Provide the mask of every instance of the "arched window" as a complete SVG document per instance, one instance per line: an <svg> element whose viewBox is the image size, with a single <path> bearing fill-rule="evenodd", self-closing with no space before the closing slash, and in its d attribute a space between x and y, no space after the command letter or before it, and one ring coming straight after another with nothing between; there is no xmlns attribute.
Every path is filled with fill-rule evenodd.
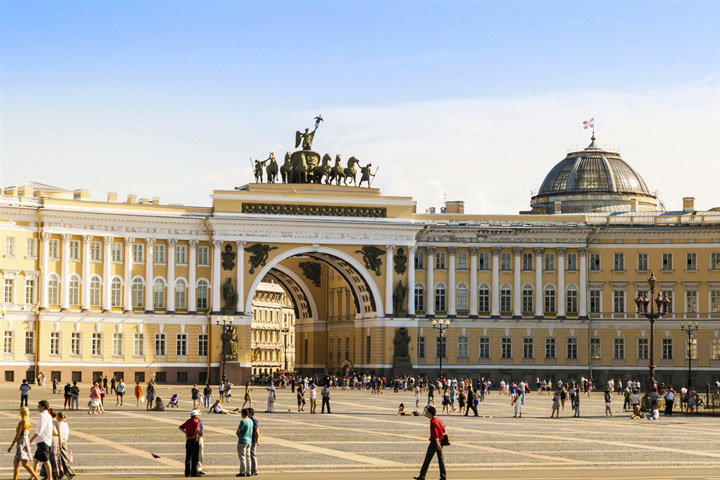
<svg viewBox="0 0 720 480"><path fill-rule="evenodd" d="M424 306L425 298L425 289L423 283L416 283L414 291L415 307L416 311L425 311L425 304Z"/></svg>
<svg viewBox="0 0 720 480"><path fill-rule="evenodd" d="M435 287L435 312L446 312L446 286L442 283L438 283Z"/></svg>
<svg viewBox="0 0 720 480"><path fill-rule="evenodd" d="M197 305L196 303L198 309L208 309L208 284L206 280L202 279L197 282Z"/></svg>
<svg viewBox="0 0 720 480"><path fill-rule="evenodd" d="M69 302L71 306L76 306L80 305L80 279L76 276L72 276L69 283Z"/></svg>
<svg viewBox="0 0 720 480"><path fill-rule="evenodd" d="M501 287L500 294L500 313L511 313L511 301L512 291L510 287L506 285Z"/></svg>
<svg viewBox="0 0 720 480"><path fill-rule="evenodd" d="M456 297L457 303L457 310L464 312L468 311L468 288L466 284L460 283L457 287L457 293Z"/></svg>
<svg viewBox="0 0 720 480"><path fill-rule="evenodd" d="M99 277L95 276L90 279L90 305L93 307L97 307L101 306L101 282Z"/></svg>
<svg viewBox="0 0 720 480"><path fill-rule="evenodd" d="M524 285L522 291L522 313L533 313L533 301L534 297L533 293L534 293L532 285Z"/></svg>
<svg viewBox="0 0 720 480"><path fill-rule="evenodd" d="M175 286L175 307L178 309L187 309L187 286L185 281L181 279L177 279Z"/></svg>
<svg viewBox="0 0 720 480"><path fill-rule="evenodd" d="M111 283L111 307L122 307L122 281L118 278L114 278Z"/></svg>
<svg viewBox="0 0 720 480"><path fill-rule="evenodd" d="M156 279L153 285L153 304L154 308L165 308L165 282L161 279Z"/></svg>
<svg viewBox="0 0 720 480"><path fill-rule="evenodd" d="M57 275L51 275L48 280L48 305L59 305L59 283Z"/></svg>
<svg viewBox="0 0 720 480"><path fill-rule="evenodd" d="M544 294L545 310L545 314L554 314L556 311L556 294L554 286L546 286Z"/></svg>
<svg viewBox="0 0 720 480"><path fill-rule="evenodd" d="M567 289L566 298L566 313L571 314L578 314L578 293L577 289L574 285L570 285Z"/></svg>
<svg viewBox="0 0 720 480"><path fill-rule="evenodd" d="M486 284L481 284L478 289L478 312L490 312L490 287Z"/></svg>
<svg viewBox="0 0 720 480"><path fill-rule="evenodd" d="M133 308L143 308L144 304L143 297L144 299L144 285L142 279L138 278L133 280L132 287L132 304Z"/></svg>

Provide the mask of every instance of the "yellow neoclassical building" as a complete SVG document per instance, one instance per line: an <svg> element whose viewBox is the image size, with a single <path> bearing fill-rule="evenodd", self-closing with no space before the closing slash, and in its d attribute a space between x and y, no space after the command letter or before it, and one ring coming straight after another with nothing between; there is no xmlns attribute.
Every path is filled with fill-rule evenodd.
<svg viewBox="0 0 720 480"><path fill-rule="evenodd" d="M157 199L120 198L112 192L100 200L84 190L69 191L33 182L4 188L0 199L3 359L4 381L13 382L39 374L86 382L101 373L136 380L201 383L218 380L224 355L233 382L285 367L285 352L293 356L287 367L306 373L372 371L389 375L402 372L435 375L442 357L445 373L499 378L631 378L646 382L649 363L653 357L659 381L686 383L690 351L695 385L720 378L720 211L696 209L692 198L683 199L683 211L663 211L641 177L614 151L594 144L573 150L551 169L530 202L530 210L514 215L477 215L464 212L463 201L448 202L439 211L417 212L413 198L383 195L378 189L321 183L252 183L234 189L213 191L211 208L164 205ZM648 320L636 313L635 297L649 295L647 279L653 271L657 279L656 291L669 298L668 313L656 322L652 340ZM232 349L224 350L218 318L233 317ZM699 324L690 347L681 322ZM450 321L442 341L431 322ZM293 161L314 158L306 151L293 153Z"/></svg>

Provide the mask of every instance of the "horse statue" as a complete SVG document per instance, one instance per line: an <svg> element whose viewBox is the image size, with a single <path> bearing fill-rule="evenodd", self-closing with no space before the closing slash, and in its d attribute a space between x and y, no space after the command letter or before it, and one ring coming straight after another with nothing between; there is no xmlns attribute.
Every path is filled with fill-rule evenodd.
<svg viewBox="0 0 720 480"><path fill-rule="evenodd" d="M275 183L277 178L278 170L278 165L274 153L275 152L271 152L269 156L269 163L266 167L267 183Z"/></svg>
<svg viewBox="0 0 720 480"><path fill-rule="evenodd" d="M298 159L296 163L293 167L293 179L292 183L308 183L308 167L306 157L304 151L295 152L296 158Z"/></svg>
<svg viewBox="0 0 720 480"><path fill-rule="evenodd" d="M336 181L336 185L340 185L340 181L344 181L346 177L344 169L341 163L341 156L336 154L335 164L332 168L328 177L328 184L332 184L333 179Z"/></svg>
<svg viewBox="0 0 720 480"><path fill-rule="evenodd" d="M322 183L323 177L327 177L327 182L329 185L329 178L331 170L330 164L331 158L328 154L325 154L320 165L316 166L312 169L313 179L313 183Z"/></svg>
<svg viewBox="0 0 720 480"><path fill-rule="evenodd" d="M292 179L293 167L290 159L291 157L288 151L285 156L284 162L280 169L281 178L283 183L290 183Z"/></svg>
<svg viewBox="0 0 720 480"><path fill-rule="evenodd" d="M349 158L348 163L348 167L344 169L345 180L344 183L346 186L348 178L352 179L352 183L357 187L357 179L356 181L357 170L355 167L360 161L354 156Z"/></svg>

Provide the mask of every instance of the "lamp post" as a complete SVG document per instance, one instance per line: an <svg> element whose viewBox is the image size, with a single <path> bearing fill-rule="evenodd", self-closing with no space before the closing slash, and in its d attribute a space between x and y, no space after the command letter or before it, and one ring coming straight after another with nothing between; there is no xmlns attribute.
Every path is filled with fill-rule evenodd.
<svg viewBox="0 0 720 480"><path fill-rule="evenodd" d="M439 331L439 347L438 351L439 359L439 376L442 380L443 373L442 372L443 358L446 352L446 346L443 340L444 335L446 330L450 327L450 320L438 320L440 321L432 320L432 327Z"/></svg>
<svg viewBox="0 0 720 480"><path fill-rule="evenodd" d="M692 385L692 357L693 333L697 331L700 325L696 322L695 323L689 322L686 325L683 321L681 324L681 330L687 333L688 337L687 346L688 344L688 391Z"/></svg>
<svg viewBox="0 0 720 480"><path fill-rule="evenodd" d="M222 316L224 317L216 317L216 323L218 326L222 326L222 333L221 337L222 347L222 354L221 358L222 362L222 381L225 381L226 352L228 351L228 343L230 342L231 334L230 330L233 328L233 317Z"/></svg>
<svg viewBox="0 0 720 480"><path fill-rule="evenodd" d="M288 370L287 357L287 337L290 331L289 326L285 325L282 326L281 331L283 334L283 339L284 339L283 343L284 365L284 370L286 371Z"/></svg>
<svg viewBox="0 0 720 480"><path fill-rule="evenodd" d="M649 379L647 389L648 393L652 392L656 387L654 356L654 324L657 319L668 313L668 308L671 300L665 294L664 299L659 292L654 305L652 301L657 280L652 272L648 280L648 285L650 289L650 297L639 295L635 300L637 308L637 312L642 315L650 321L650 341L649 346L650 352ZM657 311L654 310L656 305Z"/></svg>

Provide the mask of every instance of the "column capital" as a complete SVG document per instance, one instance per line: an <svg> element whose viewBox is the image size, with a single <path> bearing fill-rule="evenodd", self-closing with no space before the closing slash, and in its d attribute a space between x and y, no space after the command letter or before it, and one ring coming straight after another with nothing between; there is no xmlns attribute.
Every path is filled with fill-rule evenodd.
<svg viewBox="0 0 720 480"><path fill-rule="evenodd" d="M478 247L471 247L469 248L471 255L472 256L477 256L479 249Z"/></svg>
<svg viewBox="0 0 720 480"><path fill-rule="evenodd" d="M103 242L107 247L107 245L111 245L113 242L114 238L110 236L106 236L104 237L103 238Z"/></svg>
<svg viewBox="0 0 720 480"><path fill-rule="evenodd" d="M580 254L583 255L587 255L588 251L588 248L584 247L582 247L578 249Z"/></svg>
<svg viewBox="0 0 720 480"><path fill-rule="evenodd" d="M66 243L71 239L72 235L68 234L62 234L61 237L62 242L65 243Z"/></svg>
<svg viewBox="0 0 720 480"><path fill-rule="evenodd" d="M124 237L124 242L126 245L130 245L134 243L135 242L135 238L131 237Z"/></svg>
<svg viewBox="0 0 720 480"><path fill-rule="evenodd" d="M198 246L199 242L199 240L193 239L188 241L189 245L191 248L195 248Z"/></svg>
<svg viewBox="0 0 720 480"><path fill-rule="evenodd" d="M409 255L414 255L417 249L417 247L413 245L407 247Z"/></svg>
<svg viewBox="0 0 720 480"><path fill-rule="evenodd" d="M567 249L564 247L560 247L556 249L559 256L564 256L566 252Z"/></svg>
<svg viewBox="0 0 720 480"><path fill-rule="evenodd" d="M40 237L43 242L49 240L51 236L51 234L47 232L41 232Z"/></svg>
<svg viewBox="0 0 720 480"><path fill-rule="evenodd" d="M450 255L456 255L457 251L457 247L451 246L452 247L448 247L448 251Z"/></svg>
<svg viewBox="0 0 720 480"><path fill-rule="evenodd" d="M219 248L222 246L223 242L224 241L218 240L212 240L212 242L211 243L214 248Z"/></svg>
<svg viewBox="0 0 720 480"><path fill-rule="evenodd" d="M392 254L395 248L395 245L387 245L386 248L388 254Z"/></svg>
<svg viewBox="0 0 720 480"><path fill-rule="evenodd" d="M538 255L542 255L544 251L544 248L542 247L536 247L534 250L535 254Z"/></svg>
<svg viewBox="0 0 720 480"><path fill-rule="evenodd" d="M177 239L173 238L171 238L167 240L168 247L172 248L176 247L177 243Z"/></svg>
<svg viewBox="0 0 720 480"><path fill-rule="evenodd" d="M428 254L433 254L435 250L435 247L431 246L427 246L429 247L425 247Z"/></svg>
<svg viewBox="0 0 720 480"><path fill-rule="evenodd" d="M521 247L513 247L513 253L517 256L518 256L522 254L523 248Z"/></svg>
<svg viewBox="0 0 720 480"><path fill-rule="evenodd" d="M494 246L496 247L492 247L491 249L493 256L496 256L500 254L501 248L502 247Z"/></svg>
<svg viewBox="0 0 720 480"><path fill-rule="evenodd" d="M153 238L146 238L145 241L146 244L148 248L149 248L153 247L155 243L155 239Z"/></svg>
<svg viewBox="0 0 720 480"><path fill-rule="evenodd" d="M235 242L239 250L240 249L244 249L244 248L247 243L246 241L237 241Z"/></svg>
<svg viewBox="0 0 720 480"><path fill-rule="evenodd" d="M87 243L91 241L93 237L92 235L83 235L82 238L84 243Z"/></svg>

